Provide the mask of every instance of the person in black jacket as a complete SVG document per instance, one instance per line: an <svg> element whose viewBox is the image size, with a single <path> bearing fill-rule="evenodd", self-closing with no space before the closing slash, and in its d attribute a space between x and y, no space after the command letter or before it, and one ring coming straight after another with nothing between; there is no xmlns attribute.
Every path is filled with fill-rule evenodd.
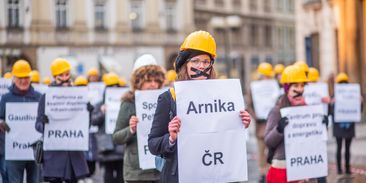
<svg viewBox="0 0 366 183"><path fill-rule="evenodd" d="M150 152L155 155L163 157L166 160L161 173L160 182L165 183L173 183L178 182L177 136L181 124L180 119L176 115L175 97L174 90L170 90L161 94L158 99L158 102L153 121L151 130L148 139L148 144ZM214 79L216 78L215 71L213 67L214 59L216 55L216 44L214 39L208 32L202 31L197 31L190 34L185 40L180 49L179 55L177 57L175 63L175 68L178 76L177 77L177 81L190 80L199 80ZM240 112L240 116L245 127L248 127L250 123L250 114L242 109Z"/></svg>

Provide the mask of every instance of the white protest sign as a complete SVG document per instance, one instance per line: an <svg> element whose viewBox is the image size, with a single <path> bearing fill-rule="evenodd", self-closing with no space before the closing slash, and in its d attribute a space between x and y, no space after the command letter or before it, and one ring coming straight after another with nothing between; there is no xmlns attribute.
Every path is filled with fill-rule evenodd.
<svg viewBox="0 0 366 183"><path fill-rule="evenodd" d="M142 169L151 169L155 168L155 156L151 154L148 148L148 135L150 132L155 111L157 104L158 96L165 91L161 90L145 90L143 91L136 91L135 96L136 116L138 117L139 121L137 125L137 139L138 145L139 167Z"/></svg>
<svg viewBox="0 0 366 183"><path fill-rule="evenodd" d="M190 182L226 182L247 181L247 171L246 141L245 130L239 116L239 111L244 109L244 101L239 80L237 79L230 79L226 80L207 80L174 82L177 100L177 115L181 120L180 132L178 134L178 162L179 182L183 183Z"/></svg>
<svg viewBox="0 0 366 183"><path fill-rule="evenodd" d="M105 103L106 107L105 124L105 132L108 134L113 134L114 130L115 130L117 118L118 116L119 110L121 103L121 99L124 94L128 91L128 88L106 88Z"/></svg>
<svg viewBox="0 0 366 183"><path fill-rule="evenodd" d="M328 166L326 142L324 135L326 131L322 122L324 116L323 105L314 105L310 106L290 107L281 109L281 116L285 116L289 119L289 123L286 127L284 132L285 142L286 165L287 177L287 181L290 181L327 176Z"/></svg>
<svg viewBox="0 0 366 183"><path fill-rule="evenodd" d="M37 91L43 94L46 93L46 92L48 88L48 86L44 84L42 84L32 83L32 87Z"/></svg>
<svg viewBox="0 0 366 183"><path fill-rule="evenodd" d="M10 91L8 89L11 85L11 80L9 79L0 78L0 99L1 101L1 96Z"/></svg>
<svg viewBox="0 0 366 183"><path fill-rule="evenodd" d="M360 122L361 118L361 100L360 85L358 84L336 84L335 87L335 102L334 113L335 117L334 118L335 122Z"/></svg>
<svg viewBox="0 0 366 183"><path fill-rule="evenodd" d="M41 137L41 133L37 132L35 128L35 124L37 116L38 102L31 102L27 103L6 103L6 121L9 126L11 130L5 134L5 160L34 160L33 150L31 144L33 143Z"/></svg>
<svg viewBox="0 0 366 183"><path fill-rule="evenodd" d="M322 98L325 97L329 96L328 87L329 86L325 83L321 82L316 82L318 83L308 83L305 87L303 95L305 99L306 104L309 105L313 105L322 104Z"/></svg>
<svg viewBox="0 0 366 183"><path fill-rule="evenodd" d="M91 104L94 105L103 100L103 95L105 88L105 84L102 82L90 82L88 85L88 97Z"/></svg>
<svg viewBox="0 0 366 183"><path fill-rule="evenodd" d="M89 130L89 113L86 108L88 100L86 95L87 91L87 87L51 87L47 90L46 97L46 101L45 110L50 122L45 125L44 136L44 150L61 150L84 151L88 150Z"/></svg>
<svg viewBox="0 0 366 183"><path fill-rule="evenodd" d="M185 183L197 182L204 183L214 183L246 181L248 179L247 158L246 143L244 130L241 129L237 130L231 130L223 132L195 134L188 134L180 135L178 139L178 155L179 183Z"/></svg>
<svg viewBox="0 0 366 183"><path fill-rule="evenodd" d="M188 81L180 81L174 83L176 95L177 116L179 116L182 122L180 133L202 133L223 131L237 129L244 129L239 115L239 111L244 109L244 101L239 79L228 79L226 80L210 80Z"/></svg>
<svg viewBox="0 0 366 183"><path fill-rule="evenodd" d="M272 80L266 80L252 81L251 84L251 93L253 100L255 112L258 119L267 119L268 115L270 111L274 106L280 95L280 89L278 84L276 80L270 79Z"/></svg>

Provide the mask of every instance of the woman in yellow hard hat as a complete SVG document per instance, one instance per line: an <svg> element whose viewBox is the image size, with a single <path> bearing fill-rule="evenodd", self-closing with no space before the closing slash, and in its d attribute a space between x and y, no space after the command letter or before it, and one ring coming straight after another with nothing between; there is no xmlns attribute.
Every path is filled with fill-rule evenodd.
<svg viewBox="0 0 366 183"><path fill-rule="evenodd" d="M101 101L96 104L92 113L91 122L92 125L98 127L98 131L95 136L98 143L96 145L97 155L97 159L100 163L100 164L105 170L103 175L102 175L104 182L124 182L123 175L123 155L124 149L123 145L119 145L113 144L112 138L112 134L107 134L105 128L107 122L105 119L106 113L108 109L105 103L106 94L106 90L112 88L116 88L120 87L119 84L119 76L112 72L104 75L104 79L103 81L106 87L104 91L103 97L103 101ZM109 146L112 144L114 146Z"/></svg>
<svg viewBox="0 0 366 183"><path fill-rule="evenodd" d="M12 67L13 84L9 88L8 93L4 94L1 98L0 107L0 133L3 135L10 131L14 134L18 134L22 135L26 138L34 138L28 134L23 131L20 131L19 128L10 129L8 125L7 126L8 119L5 114L8 112L10 106L7 106L7 104L12 103L24 104L29 103L37 103L41 97L41 94L33 89L31 85L31 77L30 79L31 68L30 64L24 60L17 60ZM0 138L0 161L5 163L0 164L0 170L6 170L6 172L1 171L2 180L5 182L7 181L11 183L19 182L23 182L23 177L25 170L27 175L27 182L32 183L38 183L40 179L38 173L40 168L35 161L21 160L13 161L15 160L4 160L4 151L5 143L4 138ZM19 123L16 126L20 125L23 121L22 119L25 114L25 112L22 117L23 110L27 110L19 105L16 109L19 113L20 120L14 120L13 123ZM29 140L27 141L22 141L22 143L34 143ZM18 141L18 139L14 139L11 141Z"/></svg>
<svg viewBox="0 0 366 183"><path fill-rule="evenodd" d="M152 126L148 139L148 144L150 152L156 156L165 157L166 161L164 167L171 167L163 170L160 181L164 183L165 182L173 183L178 182L178 173L174 170L178 170L177 159L177 137L181 124L180 118L176 116L175 109L175 93L173 89L169 89L169 90L160 95L159 98ZM205 31L195 31L186 37L180 48L180 51L175 62L176 64L175 69L177 73L177 81L194 80L199 80L216 79L216 74L213 66L216 56L216 43L211 34ZM250 114L244 110L241 110L239 116L242 120L243 126L248 127L250 123ZM164 149L161 147L172 147ZM164 156L170 154L168 157Z"/></svg>
<svg viewBox="0 0 366 183"><path fill-rule="evenodd" d="M51 84L51 80L50 77L47 76L43 78L42 83L46 85L50 85Z"/></svg>
<svg viewBox="0 0 366 183"><path fill-rule="evenodd" d="M12 77L12 76L11 72L6 72L3 76L3 78L7 79L11 79Z"/></svg>
<svg viewBox="0 0 366 183"><path fill-rule="evenodd" d="M176 80L177 74L175 70L169 70L168 72L167 70L166 77L166 86L168 86L172 87L175 80Z"/></svg>
<svg viewBox="0 0 366 183"><path fill-rule="evenodd" d="M88 175L89 171L87 165L85 157L84 152L80 151L55 151L44 151L43 155L42 172L43 180L51 182L77 182L77 180ZM68 60L62 58L58 58L53 60L51 64L51 73L53 77L53 81L49 87L71 87L72 85L71 77L70 73L71 69L71 65ZM45 113L45 109L46 105L45 100L47 93L41 97L39 102L38 109L38 114L36 122L36 130L43 134L45 127L45 125L49 123L49 118Z"/></svg>
<svg viewBox="0 0 366 183"><path fill-rule="evenodd" d="M276 64L274 68L275 77L278 82L279 84L280 82L282 73L285 68L286 67L282 64Z"/></svg>
<svg viewBox="0 0 366 183"><path fill-rule="evenodd" d="M92 68L88 70L87 74L87 78L88 82L99 82L100 80L100 76L99 72L97 68Z"/></svg>
<svg viewBox="0 0 366 183"><path fill-rule="evenodd" d="M159 66L153 56L145 54L139 57L134 64L134 70L131 76L130 82L131 84L130 90L125 93L122 98L122 101L118 116L115 132L113 134L114 143L125 145L125 153L124 155L125 159L123 167L124 178L126 182L138 182L145 183L158 182L160 173L156 170L142 170L139 165L138 156L135 151L138 147L136 134L140 133L137 128L137 126L142 119L139 119L136 115L135 90L154 90L161 89L163 86L165 78L165 74L163 68Z"/></svg>
<svg viewBox="0 0 366 183"><path fill-rule="evenodd" d="M88 84L88 80L86 78L82 76L78 76L74 81L74 85L77 86L87 86Z"/></svg>
<svg viewBox="0 0 366 183"><path fill-rule="evenodd" d="M39 83L40 81L40 75L38 71L37 70L33 70L30 74L31 78L31 83Z"/></svg>

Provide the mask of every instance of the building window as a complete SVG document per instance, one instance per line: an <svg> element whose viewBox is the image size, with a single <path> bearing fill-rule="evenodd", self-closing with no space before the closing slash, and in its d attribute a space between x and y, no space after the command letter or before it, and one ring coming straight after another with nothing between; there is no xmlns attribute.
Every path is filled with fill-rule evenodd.
<svg viewBox="0 0 366 183"><path fill-rule="evenodd" d="M264 41L265 47L270 48L272 47L272 27L270 25L266 25L265 28L265 32L264 30L265 34L265 39Z"/></svg>
<svg viewBox="0 0 366 183"><path fill-rule="evenodd" d="M21 12L20 4L20 0L8 0L7 8L8 10L8 19L7 26L10 27L14 28L15 27L19 27L21 26L20 19L20 10Z"/></svg>
<svg viewBox="0 0 366 183"><path fill-rule="evenodd" d="M67 26L67 21L68 5L68 1L66 0L56 0L56 27L59 28L66 28Z"/></svg>
<svg viewBox="0 0 366 183"><path fill-rule="evenodd" d="M283 0L276 0L276 4L275 2L276 6L276 10L279 12L282 12L283 8Z"/></svg>
<svg viewBox="0 0 366 183"><path fill-rule="evenodd" d="M106 3L105 1L97 0L95 3L95 28L98 29L105 29L106 25L106 7Z"/></svg>
<svg viewBox="0 0 366 183"><path fill-rule="evenodd" d="M166 2L165 4L166 20L166 25L167 31L176 31L176 21L177 23L176 16L176 2L172 1L174 2Z"/></svg>
<svg viewBox="0 0 366 183"><path fill-rule="evenodd" d="M255 11L257 10L257 0L249 0L249 6L250 10L254 12Z"/></svg>
<svg viewBox="0 0 366 183"><path fill-rule="evenodd" d="M287 3L288 7L288 12L293 13L294 13L295 6L294 8L295 4L294 6L294 0L288 0L288 5Z"/></svg>
<svg viewBox="0 0 366 183"><path fill-rule="evenodd" d="M271 0L264 0L263 3L263 8L264 12L268 12L266 13L271 12L272 4L271 5Z"/></svg>
<svg viewBox="0 0 366 183"><path fill-rule="evenodd" d="M258 46L258 30L257 26L253 24L252 26L251 24L250 31L250 40L251 46L256 46L254 47Z"/></svg>
<svg viewBox="0 0 366 183"><path fill-rule="evenodd" d="M234 28L232 29L233 45L235 46L239 46L243 44L242 37L242 29L240 28Z"/></svg>
<svg viewBox="0 0 366 183"><path fill-rule="evenodd" d="M133 0L135 1L131 1L131 11L129 15L129 19L131 20L132 28L133 31L135 32L142 31L144 22L143 18L144 16L143 6L143 2L140 0Z"/></svg>
<svg viewBox="0 0 366 183"><path fill-rule="evenodd" d="M223 8L224 6L224 1L222 0L215 0L215 4L217 8Z"/></svg>
<svg viewBox="0 0 366 183"><path fill-rule="evenodd" d="M206 4L206 0L194 0L194 4L197 6L204 6Z"/></svg>
<svg viewBox="0 0 366 183"><path fill-rule="evenodd" d="M233 7L236 12L240 12L242 7L242 0L233 0Z"/></svg>

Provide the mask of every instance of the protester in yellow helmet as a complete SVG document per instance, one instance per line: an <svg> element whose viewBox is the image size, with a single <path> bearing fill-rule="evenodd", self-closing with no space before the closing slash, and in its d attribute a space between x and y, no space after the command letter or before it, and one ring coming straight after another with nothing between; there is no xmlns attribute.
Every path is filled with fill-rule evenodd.
<svg viewBox="0 0 366 183"><path fill-rule="evenodd" d="M298 61L294 64L296 65L302 69L306 74L307 76L309 69L309 67L306 62L302 61Z"/></svg>
<svg viewBox="0 0 366 183"><path fill-rule="evenodd" d="M6 105L11 103L24 104L32 102L33 103L38 103L39 99L41 98L41 94L35 90L31 85L30 72L31 74L31 66L27 61L23 60L17 60L12 67L13 83L9 88L8 92L4 94L1 98L0 107L0 136L4 135L4 133L13 132L13 134L17 134L24 135L25 139L26 138L30 137L18 128L11 128L7 125L9 118L6 118L6 113L11 110L12 107ZM36 162L34 161L19 160L15 161L11 160L4 160L4 150L5 145L4 138L0 138L0 159L2 163L0 168L6 170L5 174L2 173L2 178L3 182L7 181L11 183L16 182L23 182L23 175L26 170L27 178L27 182L32 183L38 183L40 179L39 175L40 169ZM15 106L12 110L19 110L19 116L25 116L25 113L21 113L26 109L19 105L15 109ZM22 124L23 120L15 120L13 122L15 126L14 127ZM29 141L23 141L23 143L29 143ZM14 123L18 123L16 126ZM22 119L23 117L19 118Z"/></svg>
<svg viewBox="0 0 366 183"><path fill-rule="evenodd" d="M12 77L12 76L11 72L6 72L3 76L3 78L7 79L11 79Z"/></svg>
<svg viewBox="0 0 366 183"><path fill-rule="evenodd" d="M100 76L99 72L97 68L92 68L88 70L87 74L87 78L89 82L99 82L100 80Z"/></svg>
<svg viewBox="0 0 366 183"><path fill-rule="evenodd" d="M106 134L105 128L107 121L105 120L107 109L105 102L106 96L106 91L111 88L116 88L120 87L119 84L119 76L112 72L105 74L103 82L106 86L104 92L103 101L101 101L96 104L92 114L91 120L91 124L98 127L98 132L96 137L98 142L102 140L103 144L97 142L98 156L98 162L103 166L105 170L102 176L104 181L102 182L125 182L123 178L123 159L124 145L118 145L114 144L113 146L108 146L108 144L113 144L112 134ZM122 98L123 93L121 93Z"/></svg>
<svg viewBox="0 0 366 183"><path fill-rule="evenodd" d="M85 77L81 76L79 76L75 79L74 84L76 86L87 86L88 85L88 81Z"/></svg>
<svg viewBox="0 0 366 183"><path fill-rule="evenodd" d="M175 71L176 70L169 70L168 72L167 70L166 77L166 86L170 86L172 87L175 80L176 80L177 74Z"/></svg>
<svg viewBox="0 0 366 183"><path fill-rule="evenodd" d="M285 107L305 105L305 101L303 95L305 83L307 83L308 79L305 74L304 70L297 66L292 65L285 68L282 74L281 82L283 85L285 92L285 94L280 97L276 105L271 111L268 116L267 124L265 132L265 136L264 140L269 150L268 154L271 165L267 175L267 182L287 182L286 171L285 145L284 144L284 129L288 123L287 117L281 117L280 110Z"/></svg>
<svg viewBox="0 0 366 183"><path fill-rule="evenodd" d="M31 83L39 83L40 81L40 75L38 71L37 70L33 70L30 74L31 78Z"/></svg>
<svg viewBox="0 0 366 183"><path fill-rule="evenodd" d="M336 76L336 83L348 83L349 81L348 75L345 73L342 72L340 73Z"/></svg>
<svg viewBox="0 0 366 183"><path fill-rule="evenodd" d="M89 173L86 160L85 155L83 151L56 151L58 150L49 151L45 150L43 154L42 172L43 180L47 182L76 182L80 179L88 175ZM53 77L53 81L48 87L72 87L71 74L70 76L71 69L71 65L69 61L63 58L57 58L51 62L51 73ZM45 126L49 124L49 117L45 114L46 102L46 92L41 98L39 102L38 109L38 114L35 126L37 131L43 134L44 132Z"/></svg>
<svg viewBox="0 0 366 183"><path fill-rule="evenodd" d="M174 170L178 170L177 158L178 160L177 149L177 137L181 125L181 121L174 111L175 111L175 93L172 88L161 94L158 101L156 111L148 139L148 145L151 153L157 156L164 157L165 161L164 169L162 173L160 181L163 183L174 183L178 182L178 173ZM216 74L213 66L216 56L216 44L214 39L211 34L205 31L195 31L188 35L181 46L180 51L176 59L176 64L175 69L177 73L177 81L196 80L216 79ZM248 127L250 123L250 114L244 110L240 110L239 116L244 127Z"/></svg>
<svg viewBox="0 0 366 183"><path fill-rule="evenodd" d="M272 65L266 62L262 62L264 63L260 63L257 69L257 71L260 75L260 77L269 78L270 80L273 76L273 69Z"/></svg>
<svg viewBox="0 0 366 183"><path fill-rule="evenodd" d="M316 68L312 67L310 67L308 71L308 76L309 82L318 82L319 80L319 72Z"/></svg>
<svg viewBox="0 0 366 183"><path fill-rule="evenodd" d="M51 80L50 77L47 76L43 78L42 83L46 85L50 85L51 84Z"/></svg>
<svg viewBox="0 0 366 183"><path fill-rule="evenodd" d="M121 77L119 79L119 86L122 87L127 87L127 83L125 79Z"/></svg>
<svg viewBox="0 0 366 183"><path fill-rule="evenodd" d="M282 64L276 64L274 70L275 74L275 78L279 81L277 82L280 82L282 73L285 68L286 67Z"/></svg>

